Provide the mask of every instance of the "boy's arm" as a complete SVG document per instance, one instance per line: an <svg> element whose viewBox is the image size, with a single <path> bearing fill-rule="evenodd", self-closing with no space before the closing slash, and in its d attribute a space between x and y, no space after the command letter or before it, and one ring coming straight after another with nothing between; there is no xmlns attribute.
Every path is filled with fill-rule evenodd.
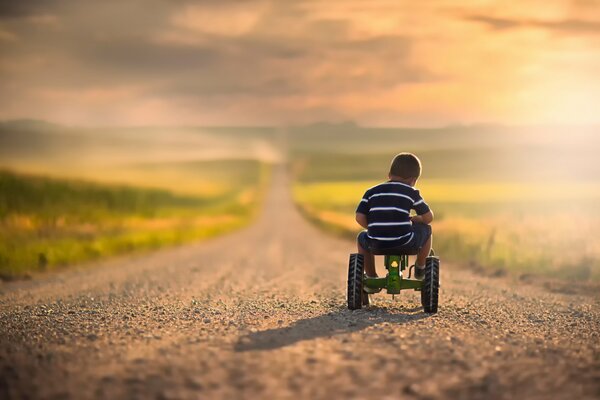
<svg viewBox="0 0 600 400"><path fill-rule="evenodd" d="M414 224L414 222L419 223L430 224L433 220L434 216L432 211L430 209L429 211L421 215L416 215L411 217L411 220Z"/></svg>
<svg viewBox="0 0 600 400"><path fill-rule="evenodd" d="M417 215L412 217L410 221L418 223L429 224L433 221L434 216L432 211L428 205L421 196L418 190L416 192L416 198L412 208L416 211Z"/></svg>
<svg viewBox="0 0 600 400"><path fill-rule="evenodd" d="M367 215L369 211L369 190L367 190L363 196L357 207L356 212L356 220L359 225L364 228L368 229Z"/></svg>
<svg viewBox="0 0 600 400"><path fill-rule="evenodd" d="M365 214L358 212L356 214L356 220L359 225L366 229L368 228L367 216Z"/></svg>

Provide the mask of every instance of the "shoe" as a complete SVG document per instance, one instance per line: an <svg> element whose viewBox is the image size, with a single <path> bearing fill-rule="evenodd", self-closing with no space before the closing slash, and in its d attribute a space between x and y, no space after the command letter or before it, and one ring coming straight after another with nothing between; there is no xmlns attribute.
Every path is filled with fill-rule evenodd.
<svg viewBox="0 0 600 400"><path fill-rule="evenodd" d="M415 278L419 280L420 280L424 279L425 275L425 266L419 267L415 264L414 266L414 270Z"/></svg>

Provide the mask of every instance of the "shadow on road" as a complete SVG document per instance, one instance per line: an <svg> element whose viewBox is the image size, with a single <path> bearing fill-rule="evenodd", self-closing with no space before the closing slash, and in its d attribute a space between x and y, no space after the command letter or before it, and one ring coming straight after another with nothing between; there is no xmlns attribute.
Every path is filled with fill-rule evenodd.
<svg viewBox="0 0 600 400"><path fill-rule="evenodd" d="M406 309L401 312L388 310L384 308L373 308L354 311L353 312L343 309L314 317L300 320L288 326L250 333L240 338L233 349L239 352L258 350L269 350L284 347L301 341L324 337L331 337L335 335L356 332L371 326L387 322L395 324L401 324L416 321L431 316L420 311L421 307Z"/></svg>

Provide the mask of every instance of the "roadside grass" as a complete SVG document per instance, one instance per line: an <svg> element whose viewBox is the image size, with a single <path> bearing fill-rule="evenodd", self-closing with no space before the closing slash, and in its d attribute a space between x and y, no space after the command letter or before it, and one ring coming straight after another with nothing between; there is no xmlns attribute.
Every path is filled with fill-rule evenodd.
<svg viewBox="0 0 600 400"><path fill-rule="evenodd" d="M434 234L434 247L443 259L452 260L497 274L538 275L582 281L600 281L600 196L600 186L583 183L570 183L558 184L476 181L424 180L417 186L436 214L433 226ZM374 185L377 181L345 181L296 182L293 188L294 199L301 212L311 221L327 231L351 239L355 238L360 228L354 220L355 207L366 189Z"/></svg>
<svg viewBox="0 0 600 400"><path fill-rule="evenodd" d="M96 178L108 182L118 182L137 187L164 190L174 194L206 198L225 196L237 188L257 184L259 161L251 159L220 159L211 161L201 160L134 163L107 169L102 175Z"/></svg>
<svg viewBox="0 0 600 400"><path fill-rule="evenodd" d="M26 277L32 273L52 270L73 264L118 254L151 249L207 238L237 229L248 224L256 214L270 173L269 165L253 160L222 160L196 162L167 166L138 165L131 169L142 171L147 181L142 181L141 185L179 189L178 193L163 189L145 188L23 174L5 170L0 171L0 278L7 279ZM184 180L186 187L169 179L168 169L176 177L176 169L185 170L191 179Z"/></svg>

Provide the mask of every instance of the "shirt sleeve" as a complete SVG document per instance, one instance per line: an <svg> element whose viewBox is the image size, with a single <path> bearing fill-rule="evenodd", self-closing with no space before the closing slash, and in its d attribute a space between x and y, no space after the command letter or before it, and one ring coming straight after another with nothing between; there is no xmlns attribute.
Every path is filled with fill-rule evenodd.
<svg viewBox="0 0 600 400"><path fill-rule="evenodd" d="M412 207L418 215L422 215L430 211L430 207L428 205L421 196L418 190L416 190L415 193L415 200Z"/></svg>
<svg viewBox="0 0 600 400"><path fill-rule="evenodd" d="M356 212L357 213L359 213L367 215L369 210L368 201L369 195L367 190L363 196L357 207Z"/></svg>

